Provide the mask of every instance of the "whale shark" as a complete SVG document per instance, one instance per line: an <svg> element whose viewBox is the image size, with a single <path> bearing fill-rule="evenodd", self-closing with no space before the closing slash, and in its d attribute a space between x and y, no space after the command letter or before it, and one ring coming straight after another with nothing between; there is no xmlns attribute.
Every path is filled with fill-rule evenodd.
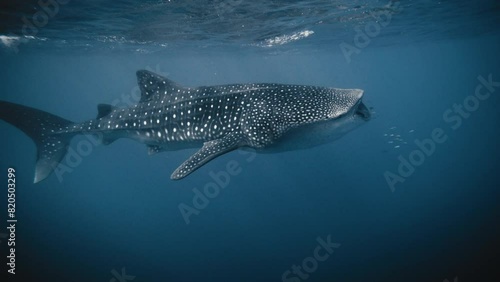
<svg viewBox="0 0 500 282"><path fill-rule="evenodd" d="M136 73L139 87L141 92L140 101L129 108L120 108L107 104L99 104L97 118L78 123L73 122L44 111L5 101L0 101L0 118L21 130L33 140L37 147L37 158L35 170L34 183L39 182L47 178L57 167L66 155L72 138L77 135L101 135L102 144L109 144L120 138L130 138L147 145L149 154L191 148L201 148L184 162L169 177L174 180L183 178L216 157L239 148L252 148L263 153L305 149L331 142L349 131L370 120L371 113L362 100L364 91L360 89L345 89L311 86L270 83L254 83L191 87L185 87L167 78L146 70L140 70Z"/></svg>

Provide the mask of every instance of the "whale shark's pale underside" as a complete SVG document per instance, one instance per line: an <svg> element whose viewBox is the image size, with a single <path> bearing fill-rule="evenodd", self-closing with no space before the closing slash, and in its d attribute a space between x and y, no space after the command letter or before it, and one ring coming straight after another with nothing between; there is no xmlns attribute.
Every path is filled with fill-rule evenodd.
<svg viewBox="0 0 500 282"><path fill-rule="evenodd" d="M330 142L341 134L370 119L370 112L362 102L363 91L359 89L343 89L309 86L266 83L220 85L221 86L184 87L166 78L145 70L136 72L141 92L141 99L137 104L127 108L116 108L110 105L99 104L97 118L80 123L74 123L46 112L0 100L0 118L16 126L33 139L36 144L38 152L34 182L38 182L48 177L56 168L67 153L71 138L78 134L99 134L103 136L103 143L108 144L119 138L132 138L147 145L150 154L165 151L193 147L202 147L172 173L171 179L181 179L217 156L241 147L250 147L264 152L300 149Z"/></svg>

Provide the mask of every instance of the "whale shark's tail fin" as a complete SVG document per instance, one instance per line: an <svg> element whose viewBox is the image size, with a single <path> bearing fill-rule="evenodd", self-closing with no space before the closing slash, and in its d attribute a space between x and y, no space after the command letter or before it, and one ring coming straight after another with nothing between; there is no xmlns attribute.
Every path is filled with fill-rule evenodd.
<svg viewBox="0 0 500 282"><path fill-rule="evenodd" d="M71 139L76 133L62 133L60 132L74 123L46 112L32 108L4 101L0 101L0 119L1 119L13 125L21 130L30 137L36 143L38 158L37 156L34 184L48 177L54 170L67 152Z"/></svg>

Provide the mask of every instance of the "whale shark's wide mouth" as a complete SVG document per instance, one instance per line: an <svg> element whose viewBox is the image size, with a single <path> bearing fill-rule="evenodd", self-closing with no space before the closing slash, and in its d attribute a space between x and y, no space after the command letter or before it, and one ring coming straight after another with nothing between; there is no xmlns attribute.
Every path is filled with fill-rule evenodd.
<svg viewBox="0 0 500 282"><path fill-rule="evenodd" d="M362 101L360 101L355 111L355 115L356 115L362 118L362 119L367 121L368 120L371 118L371 114L369 110L366 106Z"/></svg>

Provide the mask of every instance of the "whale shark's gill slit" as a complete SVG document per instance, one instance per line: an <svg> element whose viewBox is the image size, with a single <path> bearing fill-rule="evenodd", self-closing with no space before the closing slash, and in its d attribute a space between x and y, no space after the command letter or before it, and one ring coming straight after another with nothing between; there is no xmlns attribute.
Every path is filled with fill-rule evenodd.
<svg viewBox="0 0 500 282"><path fill-rule="evenodd" d="M44 179L50 175L58 165L67 152L71 138L76 134L71 133L67 130L73 123L67 120L43 111L24 106L2 101L0 101L0 118L10 123L21 130L31 138L35 143L37 147L37 158L34 182L36 183ZM60 133L63 131L68 131L67 133Z"/></svg>

